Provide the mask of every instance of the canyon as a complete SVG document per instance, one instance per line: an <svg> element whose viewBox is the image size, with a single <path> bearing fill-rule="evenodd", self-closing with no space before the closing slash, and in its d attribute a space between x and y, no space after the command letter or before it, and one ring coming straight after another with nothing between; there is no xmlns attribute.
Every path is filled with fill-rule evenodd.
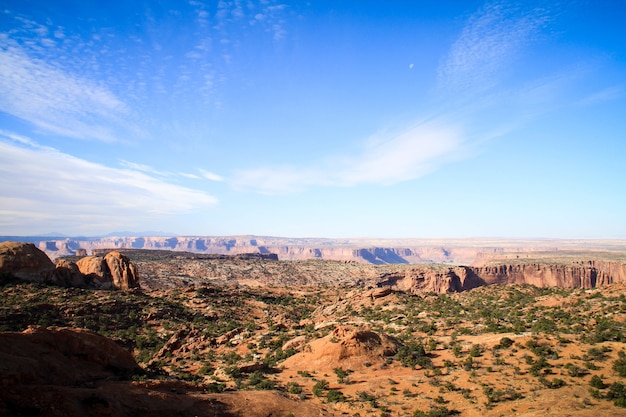
<svg viewBox="0 0 626 417"><path fill-rule="evenodd" d="M319 238L295 238L256 236L125 236L61 238L47 237L22 237L0 236L0 241L13 240L33 243L52 259L63 256L92 254L94 250L132 249L146 249L180 251L196 253L233 255L251 253L276 254L280 260L293 260L316 259L348 261L375 264L404 264L439 263L479 266L492 259L504 257L510 254L526 256L538 252L583 251L599 251L626 252L626 240L524 239L404 239L358 238L335 239Z"/></svg>
<svg viewBox="0 0 626 417"><path fill-rule="evenodd" d="M510 242L431 242L425 248L383 241L342 242L336 252L319 240L306 249L289 241L282 255L245 239L219 254L183 250L177 237L176 250L121 247L137 241L126 239L102 242L100 248L66 241L67 256L57 256L54 263L41 249L42 243L2 242L0 250L0 415L78 416L87 415L305 416L380 415L497 417L503 415L624 415L626 366L626 251L616 250L617 243L545 242L537 247ZM317 256L290 260L288 256L323 255L344 253L345 259L331 260ZM47 253L59 254L63 246L46 240ZM438 253L449 260L443 264L423 262ZM408 257L421 252L419 262L408 263ZM468 265L454 264L464 256ZM362 257L366 248L374 259Z"/></svg>

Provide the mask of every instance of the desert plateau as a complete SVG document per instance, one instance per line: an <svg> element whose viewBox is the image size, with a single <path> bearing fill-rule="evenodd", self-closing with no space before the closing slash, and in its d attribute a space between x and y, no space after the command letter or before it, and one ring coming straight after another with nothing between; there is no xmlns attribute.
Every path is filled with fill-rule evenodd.
<svg viewBox="0 0 626 417"><path fill-rule="evenodd" d="M0 0L0 417L626 417L626 1L479 0L475 1L347 1L237 0L81 1Z"/></svg>
<svg viewBox="0 0 626 417"><path fill-rule="evenodd" d="M284 259L267 251L230 254L130 248L92 248L52 260L33 243L0 242L1 297L0 316L0 382L0 414L10 416L343 416L569 416L626 415L626 333L626 252L619 240L608 245L563 243L562 249L516 245L475 249L473 265L442 263L373 263L341 259ZM456 251L470 256L467 247ZM431 246L421 253L436 253ZM438 254L454 250L439 248Z"/></svg>

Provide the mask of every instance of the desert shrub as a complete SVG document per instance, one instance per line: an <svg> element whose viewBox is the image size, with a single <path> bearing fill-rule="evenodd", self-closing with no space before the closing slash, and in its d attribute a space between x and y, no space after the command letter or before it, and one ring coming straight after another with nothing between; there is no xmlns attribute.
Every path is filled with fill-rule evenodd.
<svg viewBox="0 0 626 417"><path fill-rule="evenodd" d="M463 361L460 364L465 371L469 371L473 369L474 367L474 362L472 357L470 356Z"/></svg>
<svg viewBox="0 0 626 417"><path fill-rule="evenodd" d="M450 410L444 406L436 406L438 407L433 407L430 411L426 412L418 410L413 413L413 417L448 417L460 414L461 413L455 410Z"/></svg>
<svg viewBox="0 0 626 417"><path fill-rule="evenodd" d="M513 345L514 343L514 341L508 337L503 337L500 341L498 345L496 345L496 348L503 349L505 349Z"/></svg>
<svg viewBox="0 0 626 417"><path fill-rule="evenodd" d="M626 408L626 387L620 382L615 382L609 386L609 389L605 397L606 398L613 401L615 406Z"/></svg>
<svg viewBox="0 0 626 417"><path fill-rule="evenodd" d="M549 359L558 359L558 353L553 349L549 346L547 344L541 343L535 340L530 340L526 343L526 347L531 350L531 352L537 356L541 357L545 357Z"/></svg>
<svg viewBox="0 0 626 417"><path fill-rule="evenodd" d="M330 402L344 402L346 399L342 392L338 390L332 389L327 392L326 397L329 403Z"/></svg>
<svg viewBox="0 0 626 417"><path fill-rule="evenodd" d="M607 348L605 348L591 347L584 356L585 361L586 360L593 361L602 361L606 359L607 357L606 352L611 350Z"/></svg>
<svg viewBox="0 0 626 417"><path fill-rule="evenodd" d="M531 328L533 332L551 333L555 333L557 331L557 327L554 321L550 319L545 318L541 318L535 322Z"/></svg>
<svg viewBox="0 0 626 417"><path fill-rule="evenodd" d="M429 335L433 335L437 332L437 327L435 323L433 322L428 322L421 324L417 329L421 332L426 333Z"/></svg>
<svg viewBox="0 0 626 417"><path fill-rule="evenodd" d="M222 356L222 360L228 365L232 365L240 361L242 358L240 355L235 352L228 352Z"/></svg>
<svg viewBox="0 0 626 417"><path fill-rule="evenodd" d="M329 382L323 379L318 381L317 381L312 390L314 395L318 397L322 397L324 395L324 391L328 390L329 388Z"/></svg>
<svg viewBox="0 0 626 417"><path fill-rule="evenodd" d="M607 386L601 377L597 375L595 375L591 378L590 382L590 386L594 388L601 389L605 389Z"/></svg>
<svg viewBox="0 0 626 417"><path fill-rule="evenodd" d="M365 402L369 402L370 404L373 408L377 408L378 406L376 401L376 397L370 394L365 391L361 391L356 393L359 400Z"/></svg>
<svg viewBox="0 0 626 417"><path fill-rule="evenodd" d="M506 401L511 401L519 399L523 397L520 393L516 392L513 388L509 388L501 390L494 390L492 387L486 386L483 387L483 392L487 398L487 402L488 404Z"/></svg>
<svg viewBox="0 0 626 417"><path fill-rule="evenodd" d="M349 371L345 370L341 367L337 367L333 369L333 370L337 376L338 382L339 383L344 383L346 379L349 375Z"/></svg>
<svg viewBox="0 0 626 417"><path fill-rule="evenodd" d="M226 387L226 384L222 383L214 382L204 385L205 390L208 392L213 393L219 393L223 392Z"/></svg>
<svg viewBox="0 0 626 417"><path fill-rule="evenodd" d="M288 391L289 393L294 394L298 394L302 393L302 388L298 383L294 382L289 382L287 385Z"/></svg>
<svg viewBox="0 0 626 417"><path fill-rule="evenodd" d="M545 386L548 388L553 389L557 389L562 387L566 385L565 381L561 380L563 379L556 378L549 380L542 376L540 378L539 376L539 381Z"/></svg>
<svg viewBox="0 0 626 417"><path fill-rule="evenodd" d="M262 372L257 370L257 371L252 372L249 376L248 380L248 384L252 386L255 386L259 384L265 379L266 379L263 373Z"/></svg>
<svg viewBox="0 0 626 417"><path fill-rule="evenodd" d="M564 365L565 369L567 369L570 376L575 377L580 377L588 374L590 372L587 370L579 367L570 363L568 363Z"/></svg>
<svg viewBox="0 0 626 417"><path fill-rule="evenodd" d="M427 344L429 352L430 351L435 351L437 347L437 340L431 338L428 340L428 344Z"/></svg>
<svg viewBox="0 0 626 417"><path fill-rule="evenodd" d="M206 363L201 366L202 367L198 370L198 374L203 375L208 375L213 373L214 371L214 367L213 369L212 365Z"/></svg>
<svg viewBox="0 0 626 417"><path fill-rule="evenodd" d="M420 342L412 341L400 347L396 355L396 359L400 361L405 366L414 368L417 364L423 368L432 369L432 361L426 354L424 347Z"/></svg>
<svg viewBox="0 0 626 417"><path fill-rule="evenodd" d="M224 372L230 377L234 379L236 379L241 378L242 374L240 369L236 366L229 366L224 369Z"/></svg>
<svg viewBox="0 0 626 417"><path fill-rule="evenodd" d="M470 357L478 357L482 355L482 348L480 345L476 344L474 344L470 349L469 353Z"/></svg>
<svg viewBox="0 0 626 417"><path fill-rule="evenodd" d="M612 369L618 373L620 377L626 377L626 352L625 354L623 350L618 353L618 357L619 358L614 361Z"/></svg>
<svg viewBox="0 0 626 417"><path fill-rule="evenodd" d="M529 370L530 374L534 376L539 376L540 373L542 369L549 369L550 365L547 361L545 357L541 356L537 359L537 360L533 362Z"/></svg>
<svg viewBox="0 0 626 417"><path fill-rule="evenodd" d="M604 399L604 397L602 393L597 389L591 388L588 389L589 393L593 398L598 399Z"/></svg>

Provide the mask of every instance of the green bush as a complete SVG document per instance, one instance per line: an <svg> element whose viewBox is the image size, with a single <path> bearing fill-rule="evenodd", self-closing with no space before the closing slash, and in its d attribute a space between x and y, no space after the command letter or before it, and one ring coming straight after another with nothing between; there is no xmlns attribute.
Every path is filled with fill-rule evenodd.
<svg viewBox="0 0 626 417"><path fill-rule="evenodd" d="M590 382L590 386L594 388L601 389L605 389L607 386L604 382L600 376L595 375L591 378Z"/></svg>
<svg viewBox="0 0 626 417"><path fill-rule="evenodd" d="M330 402L344 402L346 399L342 392L338 390L332 389L327 392L326 397L329 403Z"/></svg>
<svg viewBox="0 0 626 417"><path fill-rule="evenodd" d="M329 384L326 380L322 379L322 380L317 381L312 390L314 395L318 397L322 397L324 395L324 391L328 390L329 388Z"/></svg>
<svg viewBox="0 0 626 417"><path fill-rule="evenodd" d="M618 353L619 358L614 361L613 366L613 370L617 372L621 377L626 377L626 355L623 350Z"/></svg>

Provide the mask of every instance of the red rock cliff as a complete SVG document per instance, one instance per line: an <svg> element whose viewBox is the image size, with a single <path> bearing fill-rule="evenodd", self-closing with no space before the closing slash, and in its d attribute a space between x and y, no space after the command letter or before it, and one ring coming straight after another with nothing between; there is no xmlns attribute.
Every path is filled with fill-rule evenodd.
<svg viewBox="0 0 626 417"><path fill-rule="evenodd" d="M494 284L530 284L540 287L593 288L626 281L626 265L618 262L598 261L588 261L564 265L536 264L506 264L471 268L472 272L483 280L487 285Z"/></svg>

